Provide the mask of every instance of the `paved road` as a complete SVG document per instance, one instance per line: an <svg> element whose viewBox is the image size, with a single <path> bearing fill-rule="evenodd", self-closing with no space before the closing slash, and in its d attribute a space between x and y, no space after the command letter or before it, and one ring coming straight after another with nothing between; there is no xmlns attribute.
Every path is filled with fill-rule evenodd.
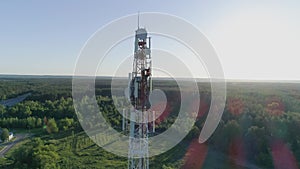
<svg viewBox="0 0 300 169"><path fill-rule="evenodd" d="M0 105L1 103L2 105L10 107L15 105L16 104L21 102L27 98L27 97L31 95L31 93L27 93L25 94L24 94L14 98L0 101Z"/></svg>
<svg viewBox="0 0 300 169"><path fill-rule="evenodd" d="M1 151L0 149L0 158L4 157L5 154L14 146L21 141L30 136L29 134L16 134L15 137L16 137L14 141L1 144L1 146L5 146L4 147Z"/></svg>

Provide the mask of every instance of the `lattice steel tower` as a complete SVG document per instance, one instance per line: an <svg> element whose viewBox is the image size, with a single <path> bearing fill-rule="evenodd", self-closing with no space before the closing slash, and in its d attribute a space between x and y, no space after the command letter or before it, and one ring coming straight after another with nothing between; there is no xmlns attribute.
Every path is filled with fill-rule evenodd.
<svg viewBox="0 0 300 169"><path fill-rule="evenodd" d="M151 60L151 40L147 33L146 29L138 27L135 33L134 51L134 55L133 68L132 73L129 73L129 99L131 103L132 107L129 112L130 119L129 123L123 121L123 130L125 127L125 123L128 124L126 128L130 129L129 130L129 139L128 162L128 169L149 169L148 148L148 138L149 130L152 126L152 131L154 131L154 120L150 127L149 119L152 119L149 112L150 104L149 99L149 95L152 89L151 70L152 61Z"/></svg>

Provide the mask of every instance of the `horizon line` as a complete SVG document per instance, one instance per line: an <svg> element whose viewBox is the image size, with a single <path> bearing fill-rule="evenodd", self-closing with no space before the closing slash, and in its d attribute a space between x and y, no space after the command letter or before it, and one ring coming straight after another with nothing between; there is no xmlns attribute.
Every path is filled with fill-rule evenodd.
<svg viewBox="0 0 300 169"><path fill-rule="evenodd" d="M193 79L204 80L223 80L226 82L267 82L299 82L300 84L300 79L245 79L229 78L225 78L223 79L219 78L201 77L197 77ZM1 78L2 78L1 76L28 76L47 77L98 77L109 78L113 78L113 77L114 76L104 75L99 75L95 76L87 75L78 75L76 76L68 74L65 75L61 74L25 74L7 73L9 74L4 73L0 73L0 79ZM151 78L171 79L172 79L172 77L156 76ZM189 77L175 77L178 79L192 79ZM116 76L115 78L127 78L129 77L123 76Z"/></svg>

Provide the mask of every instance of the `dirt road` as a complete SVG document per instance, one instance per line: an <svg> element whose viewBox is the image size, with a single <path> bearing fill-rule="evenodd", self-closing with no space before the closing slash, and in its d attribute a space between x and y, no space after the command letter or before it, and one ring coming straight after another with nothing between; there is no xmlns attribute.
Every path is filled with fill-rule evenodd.
<svg viewBox="0 0 300 169"><path fill-rule="evenodd" d="M5 147L1 150L0 151L0 158L4 157L5 154L14 146L21 141L30 136L31 135L23 133L21 134L16 134L15 137L16 137L14 141L9 142L5 143L3 143L0 145Z"/></svg>

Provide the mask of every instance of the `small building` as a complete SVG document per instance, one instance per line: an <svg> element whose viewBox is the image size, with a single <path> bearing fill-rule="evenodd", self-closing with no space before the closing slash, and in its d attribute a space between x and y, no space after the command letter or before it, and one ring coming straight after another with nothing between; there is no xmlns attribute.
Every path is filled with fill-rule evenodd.
<svg viewBox="0 0 300 169"><path fill-rule="evenodd" d="M13 133L14 132L9 132L9 134L8 141L12 140L14 136ZM2 129L0 127L0 135L2 133ZM0 143L4 141L0 139Z"/></svg>
<svg viewBox="0 0 300 169"><path fill-rule="evenodd" d="M8 140L12 140L14 136L13 133L14 132L9 132L9 136Z"/></svg>

